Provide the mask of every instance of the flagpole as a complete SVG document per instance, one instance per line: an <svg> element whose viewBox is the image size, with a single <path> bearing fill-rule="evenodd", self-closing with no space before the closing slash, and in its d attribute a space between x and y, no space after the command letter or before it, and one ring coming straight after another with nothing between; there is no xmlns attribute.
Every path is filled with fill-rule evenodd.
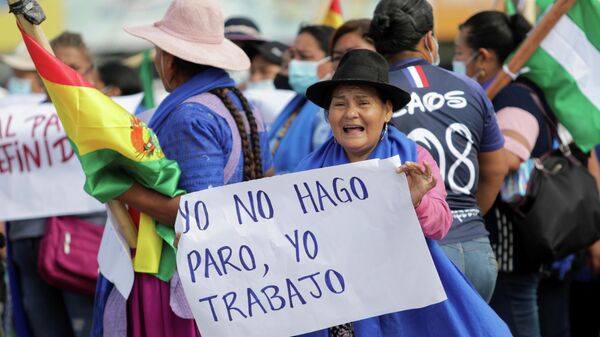
<svg viewBox="0 0 600 337"><path fill-rule="evenodd" d="M137 248L137 240L138 236L137 229L134 224L130 216L123 203L119 201L115 200L108 200L107 205L114 216L117 223L118 228L119 226L119 231L128 244L130 248L134 249Z"/></svg>
<svg viewBox="0 0 600 337"><path fill-rule="evenodd" d="M567 13L574 4L576 0L557 0L552 7L532 30L531 32L521 45L513 57L507 65L509 71L513 74L517 74L523 66L533 54L547 35L561 18L561 17ZM512 81L511 76L503 70L496 77L486 91L487 96L491 99L501 90Z"/></svg>
<svg viewBox="0 0 600 337"><path fill-rule="evenodd" d="M19 14L15 15L20 27L29 35L32 37L43 47L51 54L54 55L54 54L47 38L44 32L39 25L34 25L25 19L23 15ZM10 5L15 4L21 0L7 0L7 3Z"/></svg>
<svg viewBox="0 0 600 337"><path fill-rule="evenodd" d="M121 202L114 200L110 200L107 204L117 221L120 232L130 247L131 248L137 248L137 230L125 207ZM54 54L49 42L44 32L39 25L35 25L29 22L23 15L19 14L15 15L19 25L23 31L29 35L49 53L54 56ZM21 0L6 0L9 5L15 4Z"/></svg>

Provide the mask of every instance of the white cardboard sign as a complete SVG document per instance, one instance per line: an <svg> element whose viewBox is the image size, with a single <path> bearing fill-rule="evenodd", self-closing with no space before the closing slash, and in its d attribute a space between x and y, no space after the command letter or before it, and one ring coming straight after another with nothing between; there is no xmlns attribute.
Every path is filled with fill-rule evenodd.
<svg viewBox="0 0 600 337"><path fill-rule="evenodd" d="M385 160L374 160L235 184L188 194L181 199L176 228L182 235L178 246L177 267L187 299L201 333L204 337L271 336L291 336L383 314L427 306L445 300L446 296L436 271L412 204L405 176L394 173L399 161L396 157Z"/></svg>

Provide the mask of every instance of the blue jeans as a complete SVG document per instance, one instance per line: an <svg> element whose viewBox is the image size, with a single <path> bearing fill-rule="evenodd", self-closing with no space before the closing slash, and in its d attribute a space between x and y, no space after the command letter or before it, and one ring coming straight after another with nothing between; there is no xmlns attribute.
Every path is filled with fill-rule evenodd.
<svg viewBox="0 0 600 337"><path fill-rule="evenodd" d="M33 337L86 337L90 335L93 301L92 297L55 288L41 279L37 271L37 264L39 248L41 237L11 241L13 255L12 258L21 286L23 306Z"/></svg>
<svg viewBox="0 0 600 337"><path fill-rule="evenodd" d="M457 243L439 245L449 258L462 272L485 301L487 302L491 299L494 289L498 272L497 262L488 237L483 237L475 239Z"/></svg>
<svg viewBox="0 0 600 337"><path fill-rule="evenodd" d="M511 273L499 272L496 287L490 305L496 312L507 324L515 337L541 337L537 293L540 280L539 273L521 273L511 272Z"/></svg>

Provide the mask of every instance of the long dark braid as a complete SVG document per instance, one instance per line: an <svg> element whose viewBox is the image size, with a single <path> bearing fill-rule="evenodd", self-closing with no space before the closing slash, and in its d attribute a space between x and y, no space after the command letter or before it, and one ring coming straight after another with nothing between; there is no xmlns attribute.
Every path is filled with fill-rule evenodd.
<svg viewBox="0 0 600 337"><path fill-rule="evenodd" d="M254 154L256 173L256 177L263 177L263 167L262 162L260 137L259 137L257 124L256 120L249 103L245 97L242 93L238 88L230 88L237 96L241 103L247 117L250 127L251 134L252 150Z"/></svg>
<svg viewBox="0 0 600 337"><path fill-rule="evenodd" d="M256 179L262 177L262 164L260 155L260 151L258 157L255 157L256 151L253 151L246 129L243 118L235 104L227 95L227 90L233 90L233 88L219 88L209 91L213 94L220 98L223 103L230 112L236 123L241 140L242 149L244 158L244 181ZM249 122L250 120L250 115L254 121L254 119L251 113L246 112ZM261 170L258 174L257 166L261 166ZM256 130L256 123L253 124ZM246 111L245 106L244 109ZM251 125L252 130L252 122Z"/></svg>

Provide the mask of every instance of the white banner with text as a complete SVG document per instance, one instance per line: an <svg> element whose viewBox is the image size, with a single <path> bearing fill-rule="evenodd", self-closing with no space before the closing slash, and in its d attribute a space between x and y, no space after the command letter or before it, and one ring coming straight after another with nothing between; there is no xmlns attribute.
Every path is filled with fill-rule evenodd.
<svg viewBox="0 0 600 337"><path fill-rule="evenodd" d="M50 103L30 103L25 95L23 100L26 104L20 103L12 97L13 104L3 104L0 98L0 220L16 220L61 215L90 213L104 210L104 206L83 191L85 176L57 115L54 106ZM141 101L141 94L119 97L114 100L129 111L134 111Z"/></svg>

